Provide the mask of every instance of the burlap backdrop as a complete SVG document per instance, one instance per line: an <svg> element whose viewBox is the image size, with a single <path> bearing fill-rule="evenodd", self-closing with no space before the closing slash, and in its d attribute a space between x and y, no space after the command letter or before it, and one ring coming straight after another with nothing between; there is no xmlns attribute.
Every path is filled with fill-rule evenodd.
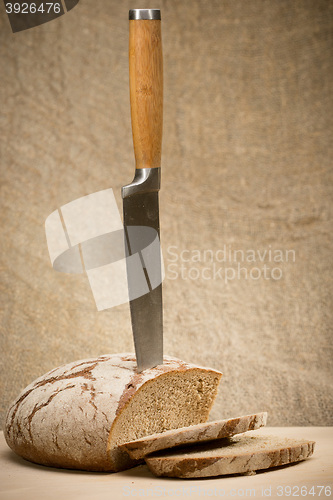
<svg viewBox="0 0 333 500"><path fill-rule="evenodd" d="M162 241L167 275L164 285L165 352L183 359L218 368L225 373L212 419L268 410L270 425L332 425L332 313L330 272L332 121L332 1L196 0L146 0L146 7L162 8L163 26L165 98L161 204ZM44 232L44 220L55 208L90 193L113 187L121 209L120 187L132 179L134 164L131 135L128 82L128 8L143 7L132 1L82 0L70 13L42 26L12 35L3 5L1 9L1 305L1 412L30 381L59 364L104 353L133 351L128 304L97 313L86 276L59 274L51 268ZM182 250L214 250L222 261L224 249L267 251L263 261L242 262L240 251L236 262L185 261L190 255ZM273 262L268 251L281 250L284 262ZM226 268L233 268L237 275L226 283L225 276ZM264 264L279 271L259 276ZM296 258L286 261L285 250L293 250ZM182 263L184 275L173 280Z"/></svg>

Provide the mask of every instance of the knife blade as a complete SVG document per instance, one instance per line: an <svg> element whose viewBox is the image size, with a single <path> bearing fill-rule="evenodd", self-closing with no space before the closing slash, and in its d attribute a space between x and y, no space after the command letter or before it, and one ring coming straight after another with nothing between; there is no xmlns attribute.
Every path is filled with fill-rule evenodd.
<svg viewBox="0 0 333 500"><path fill-rule="evenodd" d="M133 140L136 168L133 182L122 188L127 275L132 325L138 372L163 363L163 320L161 256L159 242L160 233L159 220L159 205L158 194L160 187L163 98L163 75L160 9L131 9L129 13L129 64L131 113ZM145 279L145 288L141 284L143 274Z"/></svg>

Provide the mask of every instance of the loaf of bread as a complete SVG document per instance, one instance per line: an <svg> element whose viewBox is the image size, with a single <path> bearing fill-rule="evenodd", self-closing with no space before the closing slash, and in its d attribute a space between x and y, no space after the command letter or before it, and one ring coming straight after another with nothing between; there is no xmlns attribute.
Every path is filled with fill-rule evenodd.
<svg viewBox="0 0 333 500"><path fill-rule="evenodd" d="M267 417L267 413L263 412L258 414L243 416L225 420L213 421L176 429L168 430L164 432L158 433L125 443L120 446L123 449L134 459L140 459L153 452L187 444L210 441L227 437L251 430L255 430L266 425Z"/></svg>
<svg viewBox="0 0 333 500"><path fill-rule="evenodd" d="M17 454L26 459L44 465L93 471L117 471L126 469L139 463L118 447L123 443L158 432L205 422L215 399L222 374L216 370L196 366L172 357L164 356L164 364L137 374L135 354L117 354L77 361L54 369L30 384L11 405L7 414L4 433L7 443Z"/></svg>
<svg viewBox="0 0 333 500"><path fill-rule="evenodd" d="M311 456L313 452L315 443L312 441L300 440L270 436L251 435L238 435L233 437L198 445L186 446L172 450L159 451L145 457L146 462L149 468L155 475L172 477L187 478L207 477L231 474L248 474L258 470L284 465L303 460Z"/></svg>

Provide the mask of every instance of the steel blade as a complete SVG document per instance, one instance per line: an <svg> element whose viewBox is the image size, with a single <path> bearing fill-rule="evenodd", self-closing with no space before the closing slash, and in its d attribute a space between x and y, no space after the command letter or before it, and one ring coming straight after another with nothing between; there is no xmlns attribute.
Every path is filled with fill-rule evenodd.
<svg viewBox="0 0 333 500"><path fill-rule="evenodd" d="M163 325L161 256L159 240L159 203L158 196L160 169L141 169L137 174L132 184L123 188L123 201L126 256L127 274L133 335L137 361L138 371L153 367L163 363Z"/></svg>

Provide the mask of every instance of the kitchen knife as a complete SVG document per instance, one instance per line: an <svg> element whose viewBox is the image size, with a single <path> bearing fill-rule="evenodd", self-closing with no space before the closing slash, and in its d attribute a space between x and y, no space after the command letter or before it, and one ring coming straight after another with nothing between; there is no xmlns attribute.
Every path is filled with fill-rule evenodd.
<svg viewBox="0 0 333 500"><path fill-rule="evenodd" d="M137 361L138 372L163 363L163 329L161 256L159 242L159 200L162 133L163 91L163 77L160 9L134 9L129 11L129 62L131 117L136 168L133 182L122 188L126 254L127 274L133 335ZM142 274L146 281L146 289L138 296L139 281ZM129 256L139 256L137 267L133 266L133 259ZM157 239L158 245L148 244Z"/></svg>

